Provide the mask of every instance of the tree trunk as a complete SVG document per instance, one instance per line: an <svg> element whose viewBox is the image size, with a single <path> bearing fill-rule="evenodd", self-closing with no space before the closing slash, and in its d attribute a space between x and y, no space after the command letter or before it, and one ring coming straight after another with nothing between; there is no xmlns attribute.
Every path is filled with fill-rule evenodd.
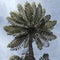
<svg viewBox="0 0 60 60"><path fill-rule="evenodd" d="M29 35L29 60L35 60L34 55L32 44L32 35Z"/></svg>
<svg viewBox="0 0 60 60"><path fill-rule="evenodd" d="M32 35L29 35L29 44L28 51L29 49L29 54L26 54L25 58L23 59L26 60L35 60L34 55L32 44Z"/></svg>

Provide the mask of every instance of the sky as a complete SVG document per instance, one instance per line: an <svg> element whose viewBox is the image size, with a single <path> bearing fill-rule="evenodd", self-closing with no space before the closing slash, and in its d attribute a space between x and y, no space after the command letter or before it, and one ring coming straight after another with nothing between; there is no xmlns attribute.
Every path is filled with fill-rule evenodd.
<svg viewBox="0 0 60 60"><path fill-rule="evenodd" d="M50 42L50 45L47 49L46 47L41 50L38 50L35 44L36 43L33 43L34 47L33 45L34 53L34 55L37 60L40 59L38 58L44 54L42 53L49 53L49 56L51 60L60 60L60 38L59 40L60 36L60 32L59 34L60 30L60 0L0 0L0 60L8 60L11 55L17 55L21 56L21 53L25 50L23 49L16 51L10 51L9 47L8 49L7 47L8 43L12 41L13 37L11 36L7 36L6 32L3 30L3 27L9 23L7 22L6 18L9 14L10 10L11 11L17 10L17 4L19 3L23 5L24 7L25 2L28 1L31 3L34 2L36 2L36 4L41 3L41 5L44 6L42 7L46 9L46 14L50 14L51 15L51 19L53 20L57 20L57 23L54 29L53 30L54 34L57 35L57 39L54 40Z"/></svg>

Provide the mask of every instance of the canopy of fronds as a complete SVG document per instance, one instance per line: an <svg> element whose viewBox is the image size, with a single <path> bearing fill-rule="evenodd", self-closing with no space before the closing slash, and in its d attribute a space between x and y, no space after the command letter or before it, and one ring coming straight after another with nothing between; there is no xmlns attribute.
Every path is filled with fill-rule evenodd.
<svg viewBox="0 0 60 60"><path fill-rule="evenodd" d="M18 49L22 46L25 48L27 48L29 44L29 37L31 34L32 38L32 44L35 40L37 46L40 50L44 47L42 46L48 47L49 45L49 41L56 39L56 37L53 33L53 32L50 31L53 29L57 22L56 20L51 20L51 15L45 15L46 12L44 8L43 9L40 3L36 6L36 4L34 2L31 4L27 2L26 3L24 7L24 9L19 3L17 6L18 10L19 11L15 12L16 11L10 12L10 16L8 17L7 18L7 19L10 24L9 26L5 26L4 29L7 33L9 35L13 35L15 37L13 41L9 44L8 43L8 47L9 47L14 50L15 48L17 50Z"/></svg>

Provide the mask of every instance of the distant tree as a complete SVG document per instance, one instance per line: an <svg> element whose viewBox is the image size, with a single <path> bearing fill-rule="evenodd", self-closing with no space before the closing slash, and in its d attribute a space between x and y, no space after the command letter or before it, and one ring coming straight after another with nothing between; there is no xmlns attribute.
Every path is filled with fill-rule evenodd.
<svg viewBox="0 0 60 60"><path fill-rule="evenodd" d="M43 54L42 58L41 56L39 60L50 60L49 57L49 55L47 54Z"/></svg>
<svg viewBox="0 0 60 60"><path fill-rule="evenodd" d="M19 3L17 7L18 8L18 12L13 11L15 12L10 12L10 16L8 17L7 18L7 19L10 24L9 26L5 26L4 29L7 33L9 35L13 35L15 37L13 41L9 44L8 45L9 48L10 46L11 50L17 50L21 47L23 46L24 48L28 48L28 51L27 49L28 52L27 51L24 59L27 60L35 60L34 55L32 44L35 40L37 46L40 50L44 47L42 46L48 47L49 45L49 41L56 39L56 37L53 33L52 31L51 33L51 31L57 22L56 20L50 20L51 16L52 15L45 15L45 11L46 13L45 8L44 10L39 2L38 6L37 7L35 3L32 3L32 6L30 3L26 2L24 9Z"/></svg>

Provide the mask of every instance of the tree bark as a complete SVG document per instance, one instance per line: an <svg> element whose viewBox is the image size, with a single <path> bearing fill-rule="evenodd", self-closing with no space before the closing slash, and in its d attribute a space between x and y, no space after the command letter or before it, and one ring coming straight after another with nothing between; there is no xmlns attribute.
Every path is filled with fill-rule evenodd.
<svg viewBox="0 0 60 60"><path fill-rule="evenodd" d="M29 60L35 60L34 55L32 44L32 35L29 35Z"/></svg>

